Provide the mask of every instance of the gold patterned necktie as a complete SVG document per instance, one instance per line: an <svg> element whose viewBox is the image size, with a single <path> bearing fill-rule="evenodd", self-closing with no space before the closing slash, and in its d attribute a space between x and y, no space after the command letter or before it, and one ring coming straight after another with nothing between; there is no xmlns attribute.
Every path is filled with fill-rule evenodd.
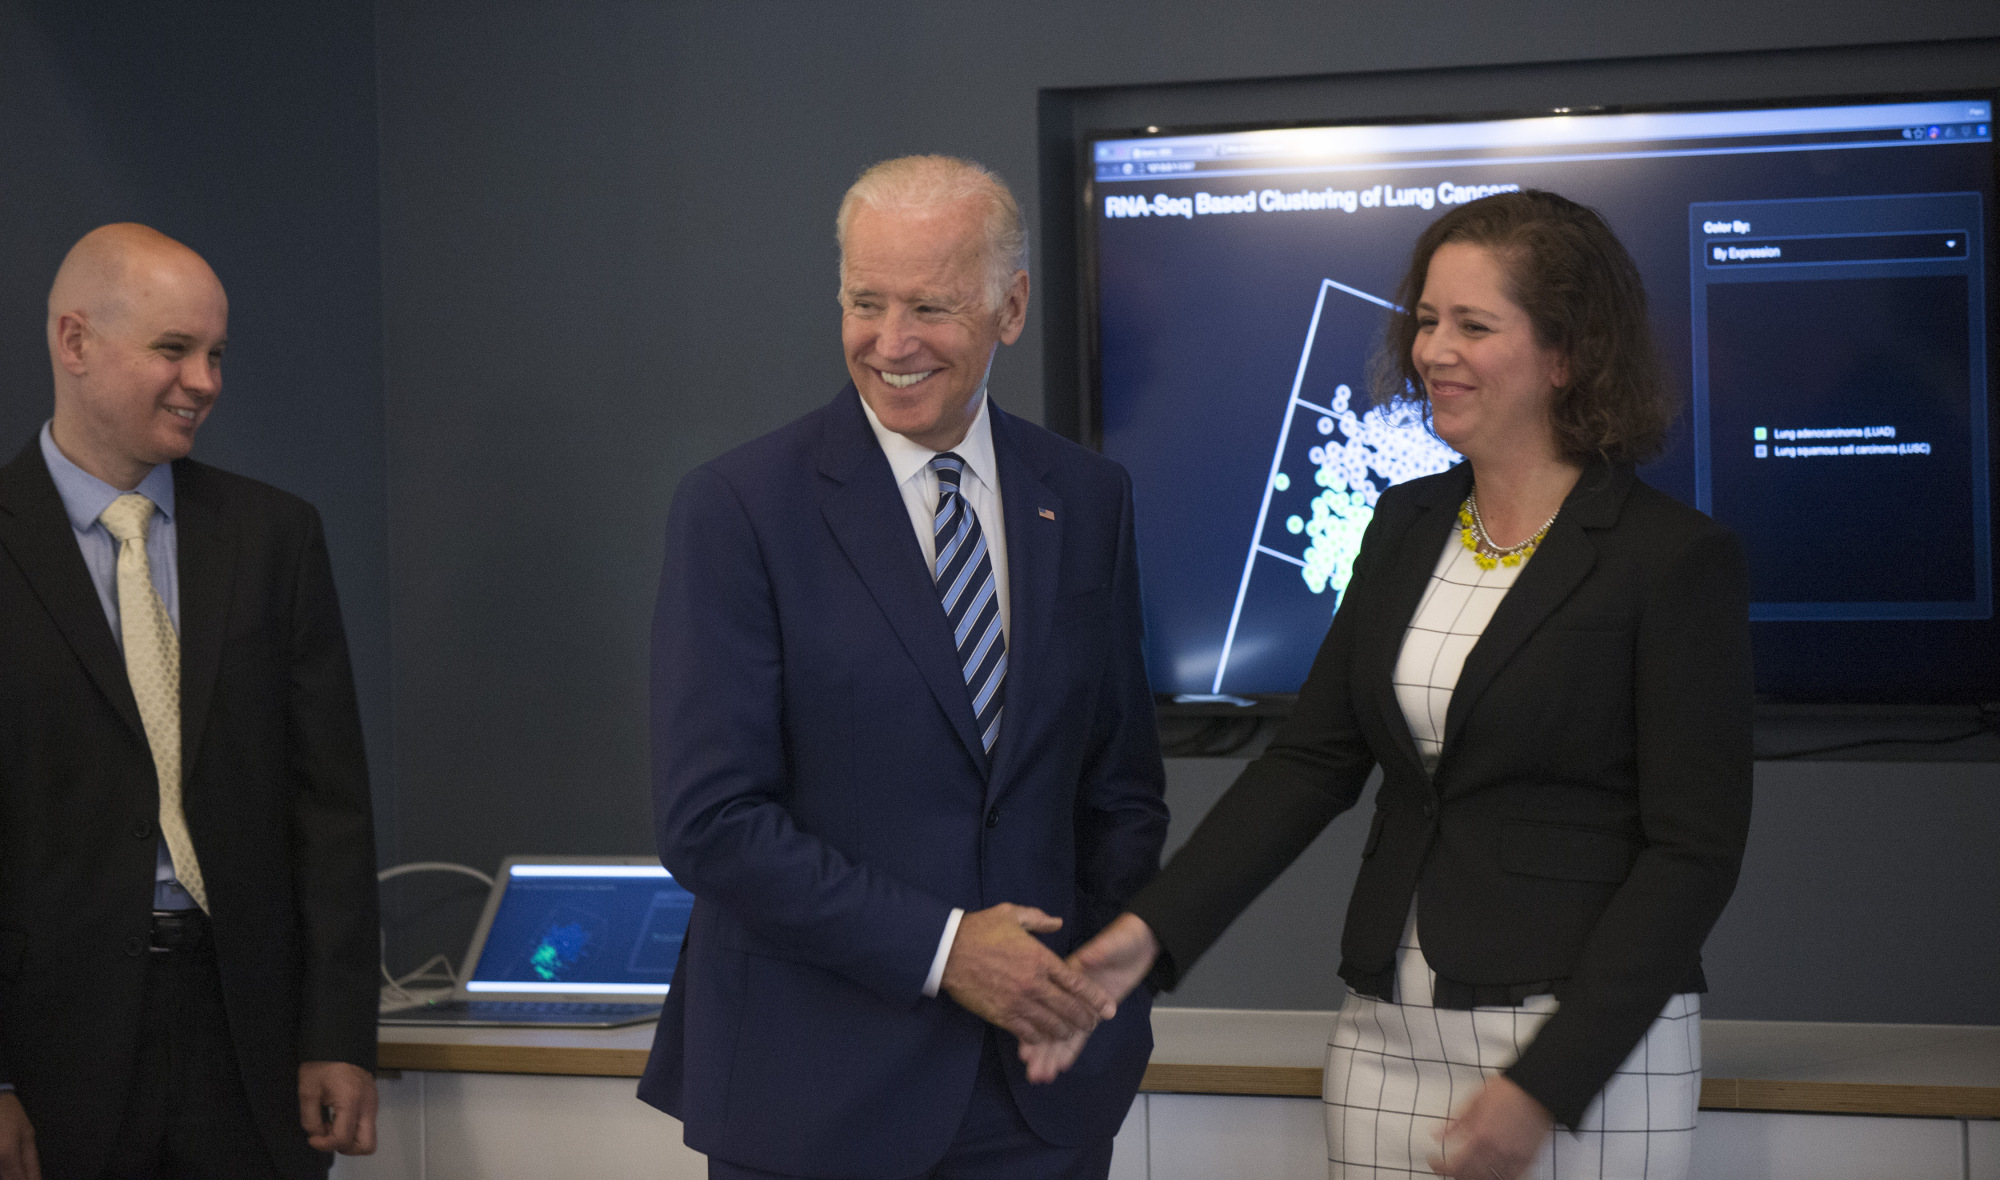
<svg viewBox="0 0 2000 1180"><path fill-rule="evenodd" d="M124 660L156 769L159 791L159 824L173 862L176 879L202 910L209 910L204 883L185 818L182 803L180 660L178 637L165 605L153 584L146 546L147 526L155 505L143 495L123 494L98 517L119 544L116 578Z"/></svg>

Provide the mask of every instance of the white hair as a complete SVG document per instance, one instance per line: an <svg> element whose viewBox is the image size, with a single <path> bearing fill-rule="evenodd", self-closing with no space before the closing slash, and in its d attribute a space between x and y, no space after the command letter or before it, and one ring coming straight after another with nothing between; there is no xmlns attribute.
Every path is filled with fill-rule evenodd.
<svg viewBox="0 0 2000 1180"><path fill-rule="evenodd" d="M985 233L986 304L989 310L998 310L1016 273L1027 269L1029 242L1018 204L1005 182L984 166L972 161L942 155L916 155L882 161L864 170L845 194L836 216L836 237L841 249L840 272L844 284L846 237L855 211L863 205L876 210L933 209L977 197L987 205L983 222Z"/></svg>

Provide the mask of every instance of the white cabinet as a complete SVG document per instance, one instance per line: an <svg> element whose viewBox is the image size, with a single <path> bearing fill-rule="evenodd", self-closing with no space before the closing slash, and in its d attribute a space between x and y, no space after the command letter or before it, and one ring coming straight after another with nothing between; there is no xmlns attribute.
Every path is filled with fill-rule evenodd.
<svg viewBox="0 0 2000 1180"><path fill-rule="evenodd" d="M1711 1111L1701 1112L1690 1180L1964 1180L1963 1144L1966 1124L1958 1120Z"/></svg>
<svg viewBox="0 0 2000 1180"><path fill-rule="evenodd" d="M1327 1170L1322 1104L1318 1099L1169 1094L1140 1095L1149 1112L1151 1163L1149 1180L1213 1180L1218 1177L1256 1177L1260 1180L1326 1180Z"/></svg>
<svg viewBox="0 0 2000 1180"><path fill-rule="evenodd" d="M1978 1121L1965 1124L1967 1137L1966 1148L1967 1180L2000 1180L2000 1122Z"/></svg>
<svg viewBox="0 0 2000 1180"><path fill-rule="evenodd" d="M636 1100L633 1079L534 1075L408 1072L380 1080L379 1151L372 1157L341 1157L333 1171L334 1180L543 1180L549 1176L644 1177L648 1180L705 1180L705 1159L682 1144L680 1123ZM1691 1180L2000 1180L2000 1122L1708 1111L1700 1115ZM1322 1104L1316 1099L1155 1093L1139 1095L1115 1144L1111 1180L1204 1180L1251 1175L1262 1180L1325 1180Z"/></svg>
<svg viewBox="0 0 2000 1180"><path fill-rule="evenodd" d="M706 1180L706 1158L684 1146L678 1121L636 1100L636 1078L409 1072L379 1082L378 1152L370 1157L341 1157L333 1169L334 1180L546 1180L550 1177L644 1177L648 1180Z"/></svg>

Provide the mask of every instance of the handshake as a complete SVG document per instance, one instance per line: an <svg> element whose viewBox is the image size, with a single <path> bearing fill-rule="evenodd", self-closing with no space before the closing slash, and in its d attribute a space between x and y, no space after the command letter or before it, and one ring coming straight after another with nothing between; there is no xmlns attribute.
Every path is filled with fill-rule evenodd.
<svg viewBox="0 0 2000 1180"><path fill-rule="evenodd" d="M1060 930L1063 921L1032 907L1003 904L963 916L947 958L940 988L969 1011L1017 1036L1030 1082L1049 1083L1074 1063L1097 1023L1114 1017L1119 1003L1144 978L1158 955L1159 945L1148 925L1131 912L1124 913L1064 961L1032 935Z"/></svg>

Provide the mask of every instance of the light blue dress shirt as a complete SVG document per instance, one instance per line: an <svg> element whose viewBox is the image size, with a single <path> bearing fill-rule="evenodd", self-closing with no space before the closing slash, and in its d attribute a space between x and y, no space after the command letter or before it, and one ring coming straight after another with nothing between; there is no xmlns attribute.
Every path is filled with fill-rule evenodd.
<svg viewBox="0 0 2000 1180"><path fill-rule="evenodd" d="M40 448L68 517L116 645L122 653L122 632L116 582L117 541L97 517L119 496L127 494L78 467L54 444L50 422L40 432ZM152 579L178 635L180 626L177 567L177 538L173 480L170 464L156 465L134 490L153 502L156 511L149 517L146 545ZM176 880L170 852L163 836L157 845L154 905L155 910L195 909L195 902Z"/></svg>

